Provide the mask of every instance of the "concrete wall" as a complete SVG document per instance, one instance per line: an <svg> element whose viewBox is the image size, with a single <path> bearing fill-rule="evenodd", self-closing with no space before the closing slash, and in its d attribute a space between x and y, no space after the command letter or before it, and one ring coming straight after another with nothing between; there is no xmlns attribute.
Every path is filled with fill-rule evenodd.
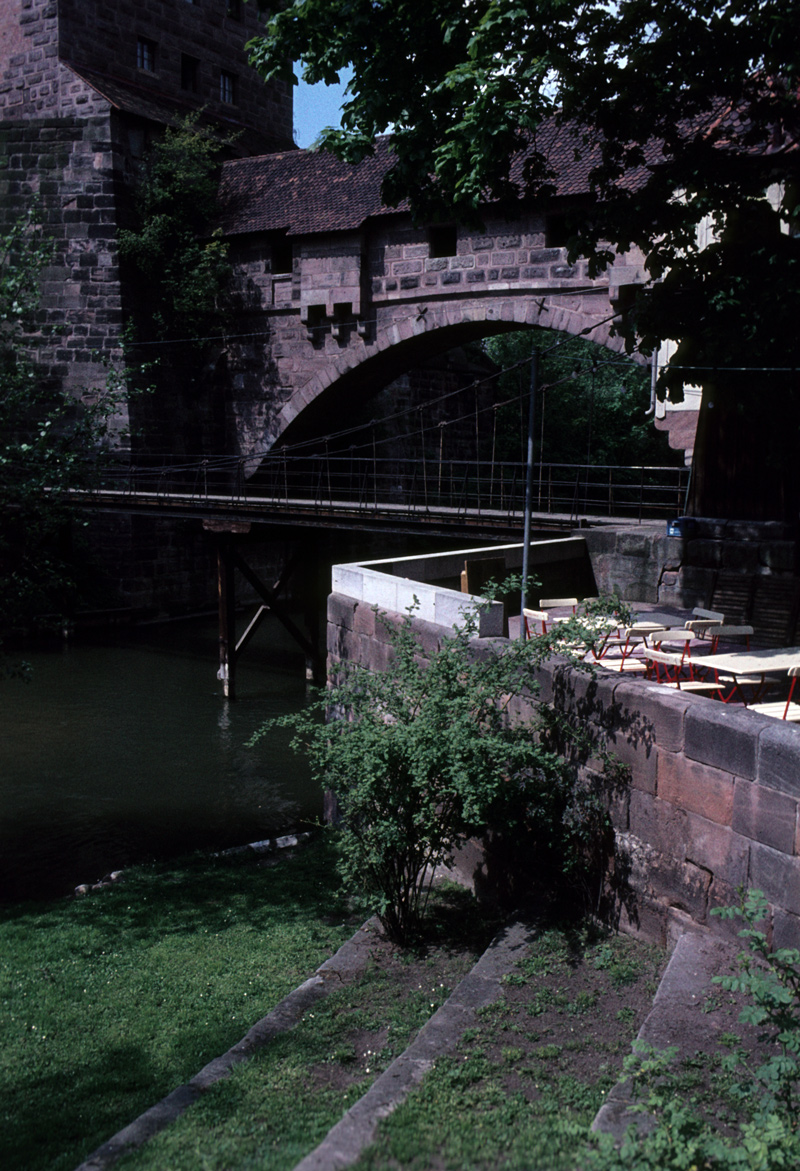
<svg viewBox="0 0 800 1171"><path fill-rule="evenodd" d="M625 929L664 941L672 919L688 919L722 933L733 928L710 914L712 908L736 903L739 885L763 889L771 906L771 930L775 946L800 946L800 728L696 695L672 692L660 686L602 670L591 676L555 659L539 673L540 701L552 703L575 719L626 766L630 776L621 789L606 794L616 835L616 876L628 871L617 897L617 913ZM334 591L328 605L329 672L341 661L355 662L372 670L391 670L390 636L369 601ZM443 626L417 617L414 622L423 655L436 649L447 632ZM585 775L597 779L599 764L590 758L582 766ZM515 701L516 715L525 716L527 702ZM475 639L476 654L490 643Z"/></svg>

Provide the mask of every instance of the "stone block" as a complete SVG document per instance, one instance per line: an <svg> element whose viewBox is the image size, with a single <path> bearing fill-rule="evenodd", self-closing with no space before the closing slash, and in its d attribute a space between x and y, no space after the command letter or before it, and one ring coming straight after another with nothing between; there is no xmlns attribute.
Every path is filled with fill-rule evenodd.
<svg viewBox="0 0 800 1171"><path fill-rule="evenodd" d="M353 630L354 622L354 616L357 612L358 607L353 598L333 593L328 596L327 603L327 623Z"/></svg>
<svg viewBox="0 0 800 1171"><path fill-rule="evenodd" d="M687 560L691 561L692 565L704 568L718 568L722 562L723 542L705 539L687 541Z"/></svg>
<svg viewBox="0 0 800 1171"><path fill-rule="evenodd" d="M666 946L668 926L668 910L654 899L641 895L637 893L631 898L619 902L618 919L618 926L623 933L644 941L651 942L663 947Z"/></svg>
<svg viewBox="0 0 800 1171"><path fill-rule="evenodd" d="M800 913L792 913L776 907L773 920L772 944L775 949L792 948L800 950Z"/></svg>
<svg viewBox="0 0 800 1171"><path fill-rule="evenodd" d="M708 896L711 880L710 873L691 863L661 853L653 847L630 834L625 836L628 855L630 885L641 898L656 900L667 908L681 910L697 922L704 922L707 915Z"/></svg>
<svg viewBox="0 0 800 1171"><path fill-rule="evenodd" d="M703 816L691 812L686 814L686 860L711 872L715 883L725 883L732 891L747 882L749 859L749 843L730 828L718 824Z"/></svg>
<svg viewBox="0 0 800 1171"><path fill-rule="evenodd" d="M681 754L658 751L657 792L660 798L690 812L697 813L721 825L731 825L733 803L734 777L729 773L688 759Z"/></svg>
<svg viewBox="0 0 800 1171"><path fill-rule="evenodd" d="M547 264L559 261L564 255L564 250L556 248L544 249L538 250L532 250L529 257L530 263L535 264Z"/></svg>
<svg viewBox="0 0 800 1171"><path fill-rule="evenodd" d="M441 626L436 623L422 620L415 620L413 625L414 635L422 653L428 656L437 652L441 646L444 634Z"/></svg>
<svg viewBox="0 0 800 1171"><path fill-rule="evenodd" d="M750 846L750 863L749 884L752 888L762 890L770 902L794 913L800 913L800 859L755 842Z"/></svg>
<svg viewBox="0 0 800 1171"><path fill-rule="evenodd" d="M657 754L654 746L646 740L635 736L629 736L626 730L617 728L608 731L605 738L605 744L608 751L630 770L630 784L632 788L653 795L656 791Z"/></svg>
<svg viewBox="0 0 800 1171"><path fill-rule="evenodd" d="M359 636L355 635L352 630L339 626L328 624L326 635L326 649L329 656L339 660L347 660L358 659L360 648Z"/></svg>
<svg viewBox="0 0 800 1171"><path fill-rule="evenodd" d="M795 563L795 544L791 541L760 544L758 558L760 565L768 568L773 571L793 573Z"/></svg>
<svg viewBox="0 0 800 1171"><path fill-rule="evenodd" d="M370 671L391 671L395 661L395 649L388 643L376 642L374 638L370 638L366 635L354 635L348 636L358 641L358 649L349 657Z"/></svg>
<svg viewBox="0 0 800 1171"><path fill-rule="evenodd" d="M351 620L351 624L352 628L356 633L374 637L376 633L376 613L372 606L365 603L360 603L356 607Z"/></svg>
<svg viewBox="0 0 800 1171"><path fill-rule="evenodd" d="M609 714L617 727L625 732L630 739L673 752L681 751L683 747L683 729L685 713L693 697L668 690L656 684L652 684L640 679L625 678L617 674L610 677L616 679L613 711Z"/></svg>
<svg viewBox="0 0 800 1171"><path fill-rule="evenodd" d="M761 729L760 718L745 710L709 700L703 702L699 701L686 710L685 723L685 750L686 756L699 762L707 763L732 774L749 779L755 779L758 744L758 735Z"/></svg>
<svg viewBox="0 0 800 1171"><path fill-rule="evenodd" d="M734 787L734 800L731 826L733 830L746 837L770 846L785 853L792 853L794 849L798 807L798 802L794 798L749 780L736 779Z"/></svg>
<svg viewBox="0 0 800 1171"><path fill-rule="evenodd" d="M629 812L629 831L639 839L663 854L682 860L685 856L687 837L687 812L661 800L649 793L634 789L630 791Z"/></svg>
<svg viewBox="0 0 800 1171"><path fill-rule="evenodd" d="M790 723L762 717L758 741L757 778L759 784L796 797L800 798L800 728Z"/></svg>

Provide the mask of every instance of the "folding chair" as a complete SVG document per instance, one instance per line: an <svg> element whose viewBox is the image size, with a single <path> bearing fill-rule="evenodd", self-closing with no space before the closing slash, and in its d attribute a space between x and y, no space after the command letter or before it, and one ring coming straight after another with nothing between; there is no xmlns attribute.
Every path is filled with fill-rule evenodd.
<svg viewBox="0 0 800 1171"><path fill-rule="evenodd" d="M644 650L644 658L647 664L653 664L652 673L649 677L660 685L682 691L700 692L704 691L708 693L721 692L722 686L718 680L714 682L689 678L682 678L681 673L684 666L684 656L650 649Z"/></svg>
<svg viewBox="0 0 800 1171"><path fill-rule="evenodd" d="M748 705L748 710L790 722L800 722L800 704L792 701L792 697L798 677L800 677L800 663L799 665L789 668L787 673L791 681L787 699L778 701L770 701Z"/></svg>
<svg viewBox="0 0 800 1171"><path fill-rule="evenodd" d="M695 607L692 612L692 618L686 621L684 629L691 630L700 638L704 638L708 630L724 623L724 613L704 609L699 607Z"/></svg>
<svg viewBox="0 0 800 1171"><path fill-rule="evenodd" d="M708 634L711 640L710 654L716 654L720 641L738 640L744 638L747 650L750 650L750 638L754 633L754 628L750 625L723 625L709 628Z"/></svg>

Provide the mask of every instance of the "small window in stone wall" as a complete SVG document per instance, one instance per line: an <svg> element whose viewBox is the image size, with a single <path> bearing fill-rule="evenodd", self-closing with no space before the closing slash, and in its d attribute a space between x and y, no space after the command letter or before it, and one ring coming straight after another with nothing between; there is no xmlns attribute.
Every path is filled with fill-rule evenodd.
<svg viewBox="0 0 800 1171"><path fill-rule="evenodd" d="M291 241L285 238L273 242L271 250L271 272L273 275L293 273L293 246Z"/></svg>
<svg viewBox="0 0 800 1171"><path fill-rule="evenodd" d="M441 258L457 255L457 229L455 225L436 225L428 228L429 254L431 258Z"/></svg>
<svg viewBox="0 0 800 1171"><path fill-rule="evenodd" d="M137 41L137 67L141 70L149 72L154 72L156 67L156 54L157 48L156 43L146 38L140 37Z"/></svg>
<svg viewBox="0 0 800 1171"><path fill-rule="evenodd" d="M241 0L228 0L227 5L227 15L233 19L242 20L242 5Z"/></svg>
<svg viewBox="0 0 800 1171"><path fill-rule="evenodd" d="M234 104L236 100L236 85L237 79L235 75L225 70L221 70L220 75L220 101L227 104Z"/></svg>
<svg viewBox="0 0 800 1171"><path fill-rule="evenodd" d="M550 214L546 217L545 232L545 242L547 248L562 248L567 247L571 233L571 220L567 213Z"/></svg>
<svg viewBox="0 0 800 1171"><path fill-rule="evenodd" d="M187 54L181 54L181 88L188 92L197 93L199 84L200 60Z"/></svg>

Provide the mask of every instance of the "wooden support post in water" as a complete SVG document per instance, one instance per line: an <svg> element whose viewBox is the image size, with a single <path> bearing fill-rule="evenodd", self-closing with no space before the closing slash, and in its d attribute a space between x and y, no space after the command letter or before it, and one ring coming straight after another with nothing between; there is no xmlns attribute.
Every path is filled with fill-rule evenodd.
<svg viewBox="0 0 800 1171"><path fill-rule="evenodd" d="M223 683L223 695L232 701L235 697L235 673L237 653L235 622L236 604L234 575L236 551L234 542L236 534L246 534L250 529L249 522L229 522L204 519L203 528L216 534L218 610L219 620L219 668L216 677Z"/></svg>
<svg viewBox="0 0 800 1171"><path fill-rule="evenodd" d="M217 677L223 683L223 693L226 698L235 699L236 638L235 631L235 595L234 570L230 537L226 534L220 534L217 541L217 568L219 627L219 668Z"/></svg>

